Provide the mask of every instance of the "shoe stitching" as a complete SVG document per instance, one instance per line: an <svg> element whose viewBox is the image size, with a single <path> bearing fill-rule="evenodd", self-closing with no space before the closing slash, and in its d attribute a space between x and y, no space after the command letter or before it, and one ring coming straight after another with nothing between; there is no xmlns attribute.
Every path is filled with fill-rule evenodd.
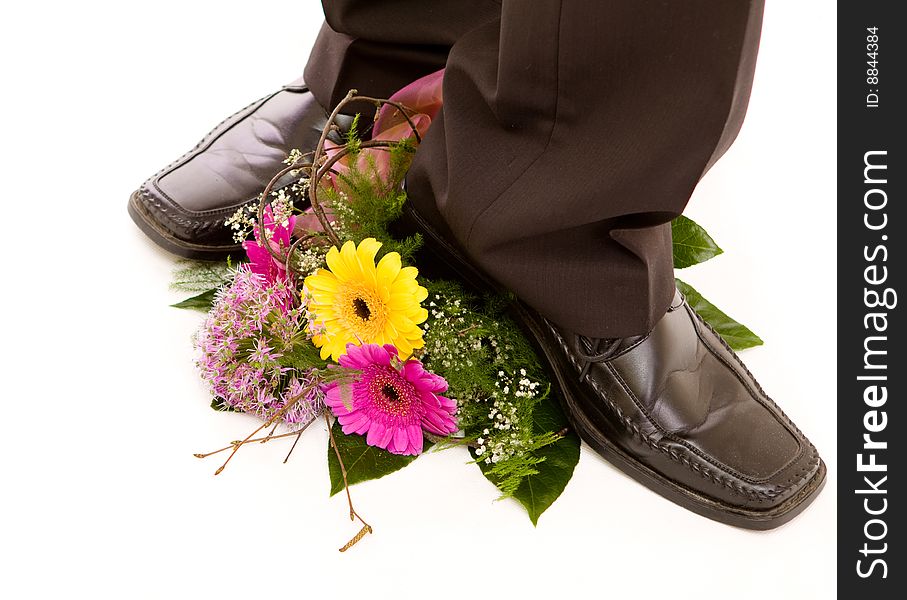
<svg viewBox="0 0 907 600"><path fill-rule="evenodd" d="M740 382L748 388L752 397L772 413L776 420L790 432L797 442L799 450L790 460L768 477L761 479L757 479L747 476L717 460L707 456L684 440L680 439L663 429L644 408L636 396L613 366L609 364L609 370L640 411L663 436L679 444L716 467L740 479L753 484L760 484L793 465L804 456L804 447L800 439L807 441L810 454L806 463L782 484L775 484L771 486L781 493L791 488L791 482L796 480L797 484L808 478L818 464L818 453L816 448L767 394L740 358L720 335L694 311L690 308L687 313L694 315L699 323L705 324L723 346L733 357L746 374L746 379L740 376L722 355L717 354L709 340L704 339L697 327L697 336L716 358L732 370ZM772 411L762 399L767 400L777 412ZM751 383L756 390L749 389Z"/></svg>
<svg viewBox="0 0 907 600"><path fill-rule="evenodd" d="M654 440L640 429L638 425L625 415L621 409L613 403L609 396L594 379L587 380L592 386L605 400L609 406L617 415L622 424L641 441L652 449L660 452L676 462L682 464L698 473L704 478L727 488L736 494L758 502L774 501L783 491L751 489L736 483L678 453L673 449ZM555 336L566 355L576 369L581 367L571 353L568 346L560 335L551 325L547 324L549 329Z"/></svg>
<svg viewBox="0 0 907 600"><path fill-rule="evenodd" d="M185 160L186 158L195 153L211 139L225 123L254 106L263 102L277 94L279 92L274 92L254 101L225 118L207 133L193 148L186 152L181 156L164 167L147 179L143 185L146 185Z"/></svg>
<svg viewBox="0 0 907 600"><path fill-rule="evenodd" d="M797 453L783 465L767 476L762 478L757 478L749 476L715 458L709 456L689 442L664 429L651 415L612 363L613 359L608 359L607 368L639 410L661 435L672 442L683 446L689 451L721 470L751 484L763 484L795 463L803 457L804 446L789 426L790 422L786 417L782 420L761 400L759 396L765 396L765 392L761 388L753 375L747 370L748 381L744 379L712 345L709 340L703 338L694 320L694 328L699 339L709 352L713 356L728 368L745 388L751 397L770 412L775 419L790 433L797 443L798 447ZM745 367L740 359L734 354L739 364ZM750 383L755 383L759 389L753 389ZM772 488L779 488L779 484L772 484ZM690 309L689 313L699 315ZM682 302L677 308L684 306ZM723 339L716 333L716 337ZM805 437L800 432L800 437ZM783 491L783 487L778 490Z"/></svg>
<svg viewBox="0 0 907 600"><path fill-rule="evenodd" d="M760 485L768 481L771 477L787 468L802 456L802 445L797 442L801 449L794 457L773 473L766 477L759 479L749 476L726 464L706 454L701 450L685 440L676 436L662 427L650 414L614 366L609 362L607 366L608 370L633 402L636 407L657 430L663 439L667 439L674 443L682 446L702 460L727 473L752 485ZM772 489L780 493L786 489L777 484L771 484Z"/></svg>
<svg viewBox="0 0 907 600"><path fill-rule="evenodd" d="M141 198L155 214L156 218L163 225L165 220L183 227L193 227L199 229L209 229L213 226L219 225L222 217L228 216L243 207L251 204L259 200L257 196L225 208L202 211L186 211L182 209L161 191L161 196L152 193L150 186L157 188L156 181L188 158L197 154L200 148L207 146L224 132L219 130L226 123L253 107L260 106L286 88L281 90L264 96L256 100L222 120L191 149L147 179L138 190ZM292 181L274 190L291 185Z"/></svg>
<svg viewBox="0 0 907 600"><path fill-rule="evenodd" d="M787 489L794 488L804 481L812 477L814 470L818 467L820 460L817 449L771 397L767 395L761 385L748 368L720 334L695 311L689 308L689 312L695 317L697 321L710 330L729 354L734 358L736 362L745 373L748 379L753 383L761 398L768 402L783 419L785 425L796 433L794 437L806 441L809 446L809 459L806 464L787 479L783 485ZM801 443L801 456L803 451Z"/></svg>
<svg viewBox="0 0 907 600"><path fill-rule="evenodd" d="M806 449L800 440L806 438L799 430L795 433L792 429L793 423L784 415L780 419L778 414L761 399L768 396L758 383L755 377L731 348L725 343L723 347L732 354L736 362L745 371L745 377L740 375L729 361L717 351L710 340L702 336L700 328L697 326L697 322L705 324L704 320L690 307L686 312L691 319L698 338L714 357L727 367L755 400L770 413L777 422L784 427L795 440L798 446L798 452L786 463L767 478L778 474L792 465L803 456ZM725 341L714 329L709 328L715 338Z"/></svg>
<svg viewBox="0 0 907 600"><path fill-rule="evenodd" d="M150 200L155 204L157 209L171 208L188 216L204 218L226 216L233 213L238 209L257 200L257 197L232 205L226 208L203 211L185 211L178 206L157 187L156 181L182 163L188 158L198 153L199 149L210 144L215 139L225 131L219 131L226 122L254 107L259 107L282 91L290 91L297 94L297 90L306 91L307 87L290 89L285 86L280 90L266 95L254 101L222 120L191 149L158 171L143 183L140 190L143 199ZM161 193L162 199L151 193L151 185ZM207 225L215 224L217 220L204 222Z"/></svg>

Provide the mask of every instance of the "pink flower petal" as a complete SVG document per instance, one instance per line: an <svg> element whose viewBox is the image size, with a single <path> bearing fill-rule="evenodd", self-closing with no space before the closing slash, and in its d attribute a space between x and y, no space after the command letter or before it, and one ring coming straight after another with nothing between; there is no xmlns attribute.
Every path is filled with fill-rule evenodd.
<svg viewBox="0 0 907 600"><path fill-rule="evenodd" d="M337 416L337 420L342 425L348 425L357 424L362 419L367 417L362 411L354 410L344 414Z"/></svg>
<svg viewBox="0 0 907 600"><path fill-rule="evenodd" d="M384 437L387 429L384 425L376 421L373 421L368 432L366 441L368 445L384 448L386 447L386 445L382 446L380 443Z"/></svg>
<svg viewBox="0 0 907 600"><path fill-rule="evenodd" d="M427 407L437 410L443 408L441 404L440 397L432 393L427 393L423 395L423 404Z"/></svg>
<svg viewBox="0 0 907 600"><path fill-rule="evenodd" d="M427 410L423 416L422 423L423 427L432 433L439 435L446 435L450 433L456 432L458 428L455 421L449 413L443 413L436 410Z"/></svg>
<svg viewBox="0 0 907 600"><path fill-rule="evenodd" d="M444 68L414 81L393 94L390 99L400 103L417 112L425 114L430 120L434 120L443 103L443 82ZM393 106L385 105L379 110L373 131L378 134L405 120Z"/></svg>
<svg viewBox="0 0 907 600"><path fill-rule="evenodd" d="M313 233L323 232L324 229L314 212L313 208L308 208L301 214L294 217L294 230L298 231L298 235L303 235L307 233ZM329 207L323 207L325 214L329 221L333 220L334 214Z"/></svg>
<svg viewBox="0 0 907 600"><path fill-rule="evenodd" d="M424 437L420 425L411 425L406 428L409 439L409 449L413 451L414 454L420 454L423 449Z"/></svg>
<svg viewBox="0 0 907 600"><path fill-rule="evenodd" d="M455 413L456 409L456 403L452 400L444 396L439 396L435 396L439 403L441 407L451 413Z"/></svg>
<svg viewBox="0 0 907 600"><path fill-rule="evenodd" d="M393 437L394 433L394 429L387 426L382 436L378 440L376 446L386 449L390 443Z"/></svg>
<svg viewBox="0 0 907 600"><path fill-rule="evenodd" d="M340 366L357 369L360 375L350 384L332 384L326 387L326 403L336 415L345 433L367 434L366 443L372 446L384 448L395 454L418 454L424 449L423 428L439 435L446 435L459 429L453 415L457 407L452 400L435 394L432 390L448 389L444 379L425 370L417 359L409 359L398 372L391 363L391 358L397 355L397 349L391 345L365 344L361 346L351 344L347 346L347 353L340 357ZM405 411L390 411L382 390L388 386L396 388L400 395L398 400L408 404ZM343 405L343 394L352 395L352 408Z"/></svg>
<svg viewBox="0 0 907 600"><path fill-rule="evenodd" d="M360 434L365 433L368 429L371 422L367 415L360 411L356 411L347 415L342 415L337 419L341 424L343 432L347 434L355 433Z"/></svg>
<svg viewBox="0 0 907 600"><path fill-rule="evenodd" d="M351 412L345 406L339 389L337 383L329 384L334 387L327 388L325 395L325 404L333 410L335 415Z"/></svg>
<svg viewBox="0 0 907 600"><path fill-rule="evenodd" d="M437 393L438 392L443 392L447 391L448 387L448 383L444 378L432 373L427 374L431 377L433 387L432 391Z"/></svg>
<svg viewBox="0 0 907 600"><path fill-rule="evenodd" d="M361 435L365 435L369 429L371 421L367 419L362 421L360 425L353 430L353 434L354 433Z"/></svg>
<svg viewBox="0 0 907 600"><path fill-rule="evenodd" d="M374 344L369 344L364 346L363 353L368 355L371 363L383 365L390 365L390 362L392 354L385 345L384 347Z"/></svg>
<svg viewBox="0 0 907 600"><path fill-rule="evenodd" d="M265 229L272 232L269 242L262 238L261 228L257 226L252 230L256 241L245 241L242 245L248 256L250 263L249 267L251 271L264 277L267 283L273 283L278 280L287 279L285 265L275 259L268 251L264 244L269 243L278 252L290 246L291 240L291 233L295 225L295 216L290 216L287 220L287 226L275 223L272 208L268 205L264 211L262 222Z"/></svg>
<svg viewBox="0 0 907 600"><path fill-rule="evenodd" d="M346 349L346 354L342 355L338 360L339 365L346 368L361 370L365 368L374 362L371 358L367 348L361 347L352 342L347 344Z"/></svg>
<svg viewBox="0 0 907 600"><path fill-rule="evenodd" d="M426 372L420 362L416 360L410 360L405 363L403 370L403 374L406 379L415 385L417 389L422 390L430 391L431 385L427 378L424 382L422 380Z"/></svg>
<svg viewBox="0 0 907 600"><path fill-rule="evenodd" d="M407 432L405 428L399 428L395 430L393 438L393 445L396 453L401 454L405 453L408 446L408 442L409 440Z"/></svg>

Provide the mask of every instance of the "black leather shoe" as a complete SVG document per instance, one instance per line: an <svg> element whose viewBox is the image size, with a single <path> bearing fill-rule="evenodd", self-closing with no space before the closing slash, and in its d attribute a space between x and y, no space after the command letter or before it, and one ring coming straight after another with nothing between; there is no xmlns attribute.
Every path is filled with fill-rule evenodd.
<svg viewBox="0 0 907 600"><path fill-rule="evenodd" d="M585 442L619 469L663 496L692 511L721 522L749 529L770 529L783 524L804 510L819 493L825 482L826 468L815 447L773 402L724 340L695 313L678 292L671 307L649 334L627 339L589 339L563 330L523 304L516 303L513 313L545 358L560 388L558 395L571 424ZM430 255L422 259L437 262L480 289L496 286L469 263L442 227L415 212L410 201L405 210L403 229L422 232Z"/></svg>
<svg viewBox="0 0 907 600"><path fill-rule="evenodd" d="M232 233L224 223L238 208L255 201L274 174L284 167L283 161L291 149L314 150L328 116L301 80L297 81L251 104L223 121L190 151L151 177L129 199L128 210L135 223L153 240L168 251L189 258L216 260L240 251L240 245L233 240ZM293 183L288 177L281 185Z"/></svg>

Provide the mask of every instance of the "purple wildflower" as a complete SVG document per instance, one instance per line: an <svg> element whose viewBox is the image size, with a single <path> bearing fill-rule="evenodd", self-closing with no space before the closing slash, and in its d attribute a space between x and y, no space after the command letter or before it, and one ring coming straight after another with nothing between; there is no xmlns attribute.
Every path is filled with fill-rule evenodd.
<svg viewBox="0 0 907 600"><path fill-rule="evenodd" d="M236 410L253 414L264 420L269 419L290 401L296 402L281 419L291 428L303 426L323 409L323 390L315 383L312 372L299 373L280 363L283 357L303 335L305 320L298 304L298 295L290 280L281 278L269 282L266 277L244 265L237 270L233 283L218 294L213 307L196 337L195 344L198 354L196 364L211 393Z"/></svg>

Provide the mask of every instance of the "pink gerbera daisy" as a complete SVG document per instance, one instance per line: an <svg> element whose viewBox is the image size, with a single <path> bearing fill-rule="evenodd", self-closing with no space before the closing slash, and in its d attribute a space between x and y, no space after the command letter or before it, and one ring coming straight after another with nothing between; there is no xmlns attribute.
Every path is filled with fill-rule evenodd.
<svg viewBox="0 0 907 600"><path fill-rule="evenodd" d="M330 407L341 425L344 433L366 435L366 444L388 450L393 454L416 455L423 451L423 430L443 437L458 430L455 416L456 406L453 401L441 395L448 387L446 380L425 370L418 360L401 361L394 345L365 344L360 346L347 344L346 353L339 358L339 366L360 372L351 384L333 382L326 389L325 404Z"/></svg>

